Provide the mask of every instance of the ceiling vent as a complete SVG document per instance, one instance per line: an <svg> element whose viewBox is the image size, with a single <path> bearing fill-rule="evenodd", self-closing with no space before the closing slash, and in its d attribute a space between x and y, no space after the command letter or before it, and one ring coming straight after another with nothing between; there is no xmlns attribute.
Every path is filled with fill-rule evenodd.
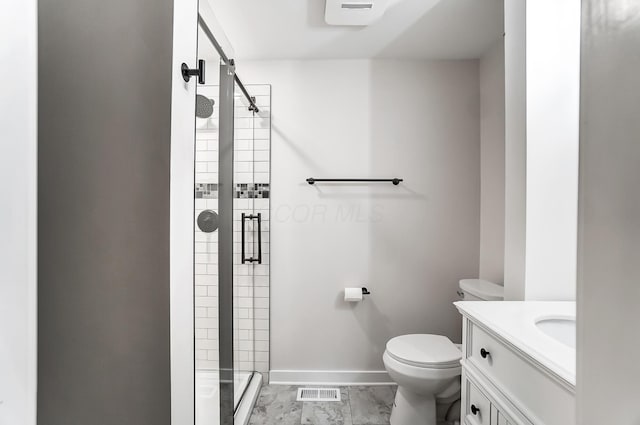
<svg viewBox="0 0 640 425"><path fill-rule="evenodd" d="M372 24L382 17L390 0L326 0L325 17L326 23L330 25L347 26L366 26Z"/></svg>

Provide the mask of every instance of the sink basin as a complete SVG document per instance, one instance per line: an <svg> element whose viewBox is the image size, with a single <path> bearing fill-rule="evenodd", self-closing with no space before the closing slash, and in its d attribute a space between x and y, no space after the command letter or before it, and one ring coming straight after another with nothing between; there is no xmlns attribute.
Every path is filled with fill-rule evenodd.
<svg viewBox="0 0 640 425"><path fill-rule="evenodd" d="M569 347L575 349L576 347L576 324L575 317L544 317L536 320L535 323L538 329L548 336Z"/></svg>

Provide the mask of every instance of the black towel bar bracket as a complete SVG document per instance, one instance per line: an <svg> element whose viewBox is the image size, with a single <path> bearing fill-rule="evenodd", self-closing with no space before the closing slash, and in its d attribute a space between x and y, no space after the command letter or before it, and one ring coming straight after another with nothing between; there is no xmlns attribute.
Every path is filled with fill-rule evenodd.
<svg viewBox="0 0 640 425"><path fill-rule="evenodd" d="M306 180L308 184L312 185L318 182L390 182L394 184L392 185L397 185L404 180L400 178L382 179L352 179L348 178L340 179L326 179L308 178Z"/></svg>

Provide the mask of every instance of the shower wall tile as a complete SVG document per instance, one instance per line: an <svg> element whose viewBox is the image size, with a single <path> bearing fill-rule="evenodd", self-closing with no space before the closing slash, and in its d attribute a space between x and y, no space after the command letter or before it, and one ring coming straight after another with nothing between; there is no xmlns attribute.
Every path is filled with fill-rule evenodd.
<svg viewBox="0 0 640 425"><path fill-rule="evenodd" d="M248 371L269 372L269 271L270 251L269 246L270 172L270 119L271 89L270 85L248 85L248 89L255 97L260 111L256 116L247 109L246 101L237 92L234 127L234 178L235 182L234 219L234 342L236 348L235 368ZM217 370L219 354L218 345L218 240L217 233L203 233L195 226L195 320L196 368ZM218 86L198 87L198 92L216 101L211 119L197 119L195 179L195 218L204 209L218 210ZM240 265L241 216L242 212L262 214L263 244L263 265ZM247 232L247 244L254 242L252 232ZM249 231L255 223L249 223Z"/></svg>

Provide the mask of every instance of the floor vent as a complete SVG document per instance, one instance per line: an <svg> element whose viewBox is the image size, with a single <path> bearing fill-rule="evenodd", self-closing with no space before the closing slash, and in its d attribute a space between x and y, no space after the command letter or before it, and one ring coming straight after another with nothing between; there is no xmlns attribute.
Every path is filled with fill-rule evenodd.
<svg viewBox="0 0 640 425"><path fill-rule="evenodd" d="M340 402L340 390L337 388L299 388L297 395L297 401L317 401L326 402L335 401Z"/></svg>

